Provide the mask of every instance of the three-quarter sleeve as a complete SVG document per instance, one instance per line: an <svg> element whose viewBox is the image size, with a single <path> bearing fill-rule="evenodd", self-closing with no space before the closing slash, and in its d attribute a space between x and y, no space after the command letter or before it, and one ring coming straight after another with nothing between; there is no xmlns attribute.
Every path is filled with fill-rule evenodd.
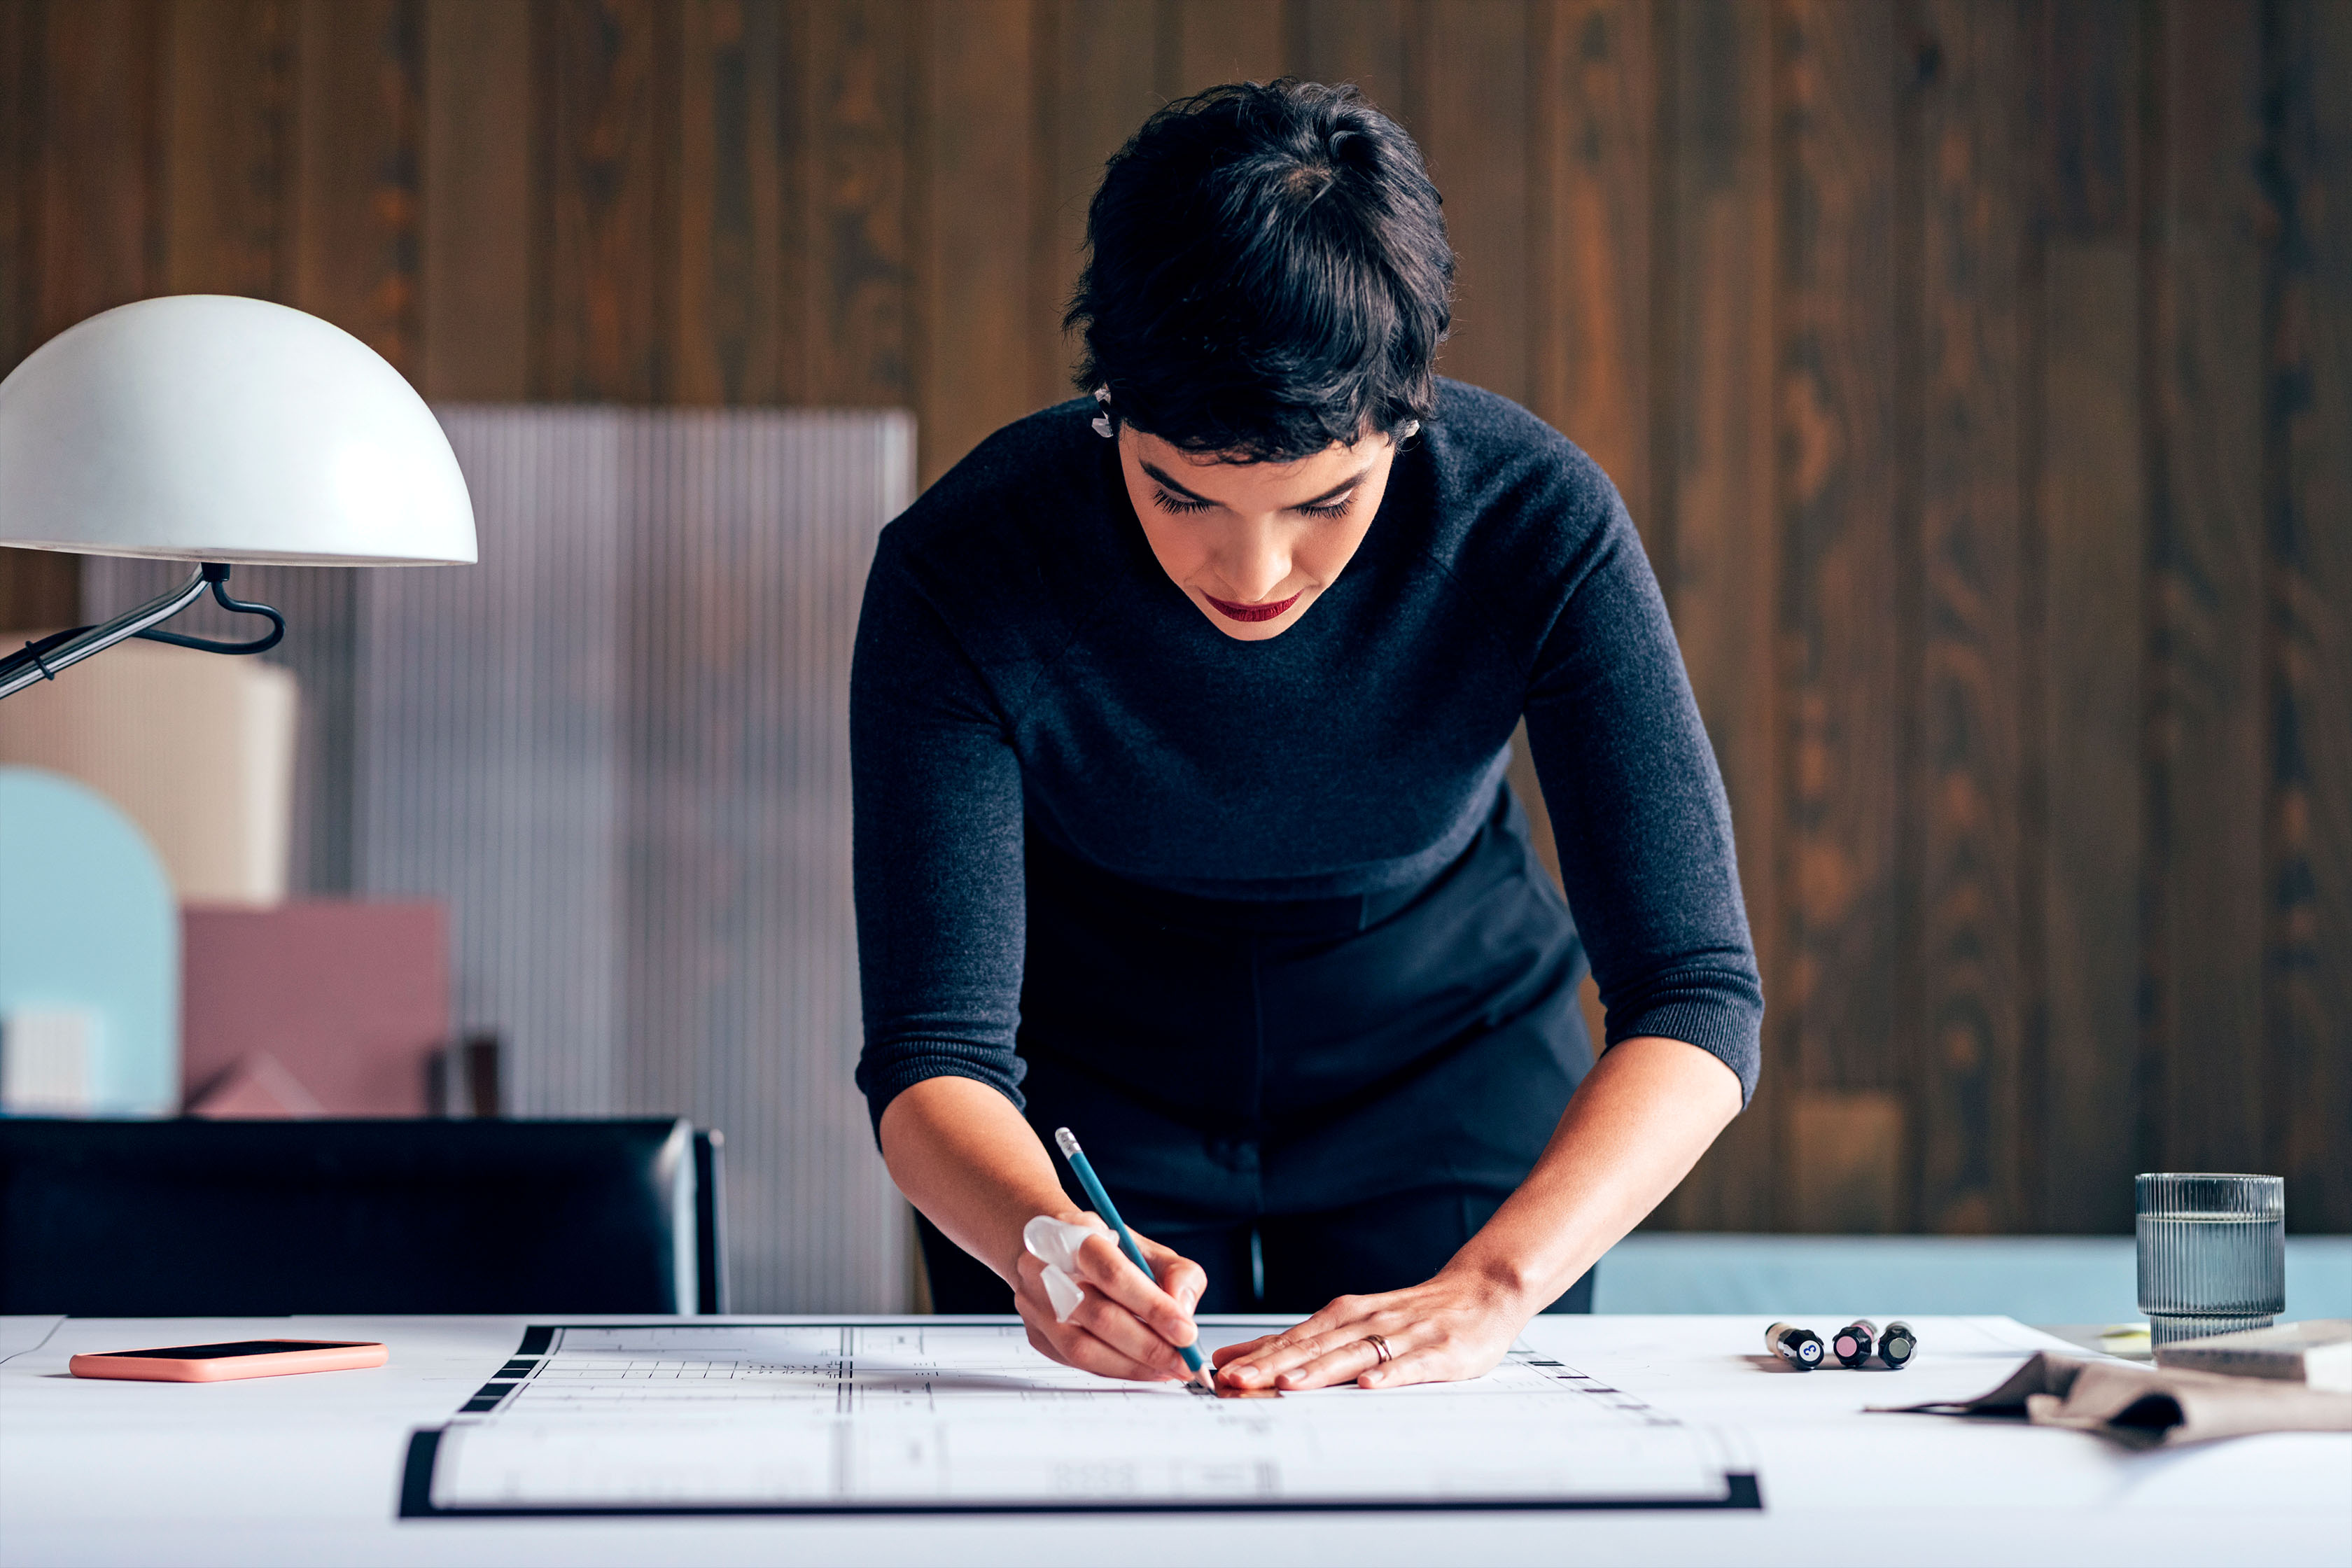
<svg viewBox="0 0 2352 1568"><path fill-rule="evenodd" d="M854 874L865 1043L856 1077L876 1124L895 1095L929 1077L961 1075L995 1087L1019 1106L1024 1065L1015 1053L1025 931L1023 779L1006 721L982 675L924 593L904 553L887 531L866 587L851 678Z"/></svg>
<svg viewBox="0 0 2352 1568"><path fill-rule="evenodd" d="M1739 1079L1744 1104L1758 1081L1763 997L1739 887L1731 822L1721 778L1681 660L1667 613L1638 536L1613 489L1594 470L1586 502L1606 508L1588 527L1569 531L1580 542L1561 577L1568 588L1531 668L1525 719L1556 840L1564 888L1586 944L1606 1016L1607 1043L1652 1035L1683 1040L1717 1056Z"/></svg>

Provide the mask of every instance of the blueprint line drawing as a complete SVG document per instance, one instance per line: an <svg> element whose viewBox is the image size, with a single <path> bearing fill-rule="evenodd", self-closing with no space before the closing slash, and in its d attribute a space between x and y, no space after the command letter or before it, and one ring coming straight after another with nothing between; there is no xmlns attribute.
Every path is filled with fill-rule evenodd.
<svg viewBox="0 0 2352 1568"><path fill-rule="evenodd" d="M1482 1379L1371 1393L1352 1387L1252 1399L1215 1399L1176 1383L1127 1384L1062 1367L1034 1352L1018 1322L894 1321L532 1326L509 1362L445 1426L413 1436L401 1498L404 1517L605 1513L1474 1507L1759 1507L1752 1475L1732 1473L1718 1437L1558 1360L1520 1346ZM1261 1331L1203 1329L1212 1345Z"/></svg>

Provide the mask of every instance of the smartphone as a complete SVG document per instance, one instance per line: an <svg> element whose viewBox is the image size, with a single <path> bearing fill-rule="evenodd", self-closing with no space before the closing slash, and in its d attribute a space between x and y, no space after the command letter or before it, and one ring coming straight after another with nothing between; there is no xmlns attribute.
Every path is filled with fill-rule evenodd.
<svg viewBox="0 0 2352 1568"><path fill-rule="evenodd" d="M89 1378L188 1382L209 1382L378 1366L385 1363L389 1353L383 1342L289 1340L254 1340L74 1355L68 1363L72 1375Z"/></svg>

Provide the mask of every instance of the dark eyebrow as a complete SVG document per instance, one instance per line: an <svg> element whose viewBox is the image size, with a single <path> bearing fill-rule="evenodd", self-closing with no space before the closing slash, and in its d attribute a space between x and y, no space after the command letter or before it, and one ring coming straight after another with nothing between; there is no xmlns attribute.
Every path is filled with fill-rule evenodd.
<svg viewBox="0 0 2352 1568"><path fill-rule="evenodd" d="M1298 510L1324 505L1358 487L1369 474L1372 465L1368 464L1355 474L1316 497L1295 503L1286 510ZM1222 504L1184 486L1150 460L1144 460L1139 464L1145 473L1164 488L1193 500L1212 505Z"/></svg>

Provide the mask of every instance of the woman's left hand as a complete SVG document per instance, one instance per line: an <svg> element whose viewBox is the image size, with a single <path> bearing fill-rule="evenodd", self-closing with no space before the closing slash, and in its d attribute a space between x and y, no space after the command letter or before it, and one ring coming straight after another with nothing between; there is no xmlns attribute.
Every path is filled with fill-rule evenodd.
<svg viewBox="0 0 2352 1568"><path fill-rule="evenodd" d="M1367 1390L1479 1377L1497 1364L1536 1310L1520 1294L1468 1270L1450 1267L1430 1281L1403 1289L1365 1296L1342 1296L1287 1331L1219 1349L1213 1354L1220 1382L1238 1387L1303 1391L1352 1381ZM1384 1363L1369 1335L1384 1339L1391 1355Z"/></svg>

